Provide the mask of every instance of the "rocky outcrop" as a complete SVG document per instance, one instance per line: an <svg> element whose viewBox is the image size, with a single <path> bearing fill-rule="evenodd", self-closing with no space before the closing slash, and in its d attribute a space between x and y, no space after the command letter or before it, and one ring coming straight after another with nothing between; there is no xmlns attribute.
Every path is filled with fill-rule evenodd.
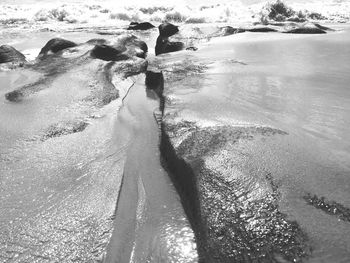
<svg viewBox="0 0 350 263"><path fill-rule="evenodd" d="M277 32L277 30L269 27L256 27L254 28L246 29L246 31L253 32L267 33L270 32Z"/></svg>
<svg viewBox="0 0 350 263"><path fill-rule="evenodd" d="M179 32L178 26L176 26L170 23L166 22L158 26L159 31L159 35L156 42L155 50L155 54L158 55L165 53L167 53L179 51L184 49L185 47L184 43L180 42L174 42L169 40L169 36L170 37Z"/></svg>
<svg viewBox="0 0 350 263"><path fill-rule="evenodd" d="M239 28L234 28L230 26L226 26L222 28L221 29L221 34L224 36L232 35L233 34L242 33L246 31L245 29Z"/></svg>
<svg viewBox="0 0 350 263"><path fill-rule="evenodd" d="M91 88L91 95L84 100L89 101L93 101L94 105L99 107L107 104L119 97L119 92L112 82L117 78L121 81L130 76L146 71L147 65L147 61L141 57L146 56L147 46L144 42L129 34L125 34L118 37L112 41L108 41L101 39L95 40L95 39L79 45L74 44L74 48L67 51L63 49L59 52L58 49L65 47L71 46L70 41L53 41L45 46L42 54L48 54L51 49L58 53L54 56L48 56L43 59L39 59L34 63L27 66L30 70L41 72L45 76L34 82L19 87L12 91L5 94L6 99L13 102L18 102L44 89L51 87L56 80L65 74L69 76L71 71L78 67L88 75L87 79L92 78L91 82L94 82L87 88ZM65 44L56 46L55 44L65 43Z"/></svg>
<svg viewBox="0 0 350 263"><path fill-rule="evenodd" d="M0 47L0 65L1 63L16 62L25 62L26 60L24 55L20 52L11 46L7 45L3 45L1 46Z"/></svg>
<svg viewBox="0 0 350 263"><path fill-rule="evenodd" d="M239 262L299 262L311 252L307 244L307 238L305 234L296 222L288 220L288 216L279 211L279 190L268 171L260 171L262 174L252 174L253 169L244 168L233 160L247 157L240 156L239 149L244 141L263 140L275 136L283 136L285 132L267 127L225 127L215 126L204 128L198 127L195 123L186 121L178 122L163 120L161 146L161 150L164 162L182 198L183 203L195 231L200 258L200 262L216 262L220 263ZM261 178L265 178L265 183L261 184L253 178Z"/></svg>
<svg viewBox="0 0 350 263"><path fill-rule="evenodd" d="M334 29L324 26L321 25L317 23L313 23L313 25L319 29L326 31L336 31Z"/></svg>
<svg viewBox="0 0 350 263"><path fill-rule="evenodd" d="M158 26L159 32L159 36L167 38L174 35L179 32L178 26L176 26L170 23L166 22Z"/></svg>
<svg viewBox="0 0 350 263"><path fill-rule="evenodd" d="M56 53L65 49L77 46L77 44L71 41L60 38L56 38L49 40L46 44L41 50L39 54L39 57L42 57L51 53Z"/></svg>
<svg viewBox="0 0 350 263"><path fill-rule="evenodd" d="M128 28L126 29L131 30L148 30L154 28L155 26L148 22L144 22L140 23L136 22L131 22Z"/></svg>
<svg viewBox="0 0 350 263"><path fill-rule="evenodd" d="M163 110L164 104L163 89L164 91L164 80L163 73L161 72L156 72L148 70L146 72L145 84L147 88L147 89L152 90L157 94L160 100L160 110Z"/></svg>
<svg viewBox="0 0 350 263"><path fill-rule="evenodd" d="M299 225L288 217L280 207L281 191L273 173L256 162L252 152L258 152L258 148L249 152L253 147L260 147L265 144L274 143L288 134L284 131L267 126L255 125L225 125L216 123L209 118L201 120L202 113L196 111L205 108L205 95L200 92L205 82L200 81L206 74L207 68L201 66L199 70L194 70L195 60L180 64L175 64L163 57L165 80L163 114L161 128L161 140L160 147L163 165L167 170L180 196L187 215L195 232L199 257L199 262L222 263L241 262L245 263L256 262L268 263L273 262L302 262L311 252L307 235ZM191 86L192 92L177 91L188 82L195 83L195 87ZM191 92L201 98L200 108L191 105L196 104L194 97L189 97ZM188 69L186 65L191 65L193 70ZM177 74L182 76L173 76Z"/></svg>
<svg viewBox="0 0 350 263"><path fill-rule="evenodd" d="M327 32L319 28L313 27L298 27L300 28L296 28L289 30L288 30L283 33L298 34L324 34Z"/></svg>
<svg viewBox="0 0 350 263"><path fill-rule="evenodd" d="M123 52L112 47L107 45L95 45L95 46L91 51L90 53L93 58L96 58L107 61L116 61L125 60L129 57L122 53Z"/></svg>
<svg viewBox="0 0 350 263"><path fill-rule="evenodd" d="M155 54L158 55L165 53L167 53L179 51L184 49L184 44L181 42L172 42L168 40L168 38L160 36L157 39L155 50Z"/></svg>

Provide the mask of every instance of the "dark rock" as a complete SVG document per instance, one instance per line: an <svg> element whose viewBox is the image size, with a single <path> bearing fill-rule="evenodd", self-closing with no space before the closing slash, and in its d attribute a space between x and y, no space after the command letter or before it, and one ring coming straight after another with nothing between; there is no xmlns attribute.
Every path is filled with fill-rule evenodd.
<svg viewBox="0 0 350 263"><path fill-rule="evenodd" d="M198 49L197 47L190 46L192 47L187 47L186 50L195 51L199 50Z"/></svg>
<svg viewBox="0 0 350 263"><path fill-rule="evenodd" d="M313 23L313 25L319 29L326 31L336 31L334 29L327 27L321 25L317 23Z"/></svg>
<svg viewBox="0 0 350 263"><path fill-rule="evenodd" d="M128 28L128 30L148 30L155 27L155 26L148 22L139 23L135 22L131 22Z"/></svg>
<svg viewBox="0 0 350 263"><path fill-rule="evenodd" d="M179 32L178 26L173 25L173 24L166 22L158 26L160 36L165 37L169 37Z"/></svg>
<svg viewBox="0 0 350 263"><path fill-rule="evenodd" d="M128 57L119 50L107 45L97 45L91 50L90 54L92 57L107 61L115 61L124 60L128 58Z"/></svg>
<svg viewBox="0 0 350 263"><path fill-rule="evenodd" d="M18 91L19 90L14 90L14 91L6 93L5 96L5 97L7 100L12 102L16 102L20 101L23 97L23 96L22 92Z"/></svg>
<svg viewBox="0 0 350 263"><path fill-rule="evenodd" d="M259 32L263 33L270 32L277 32L277 30L272 28L266 27L258 27L256 28L246 29L246 31L253 32Z"/></svg>
<svg viewBox="0 0 350 263"><path fill-rule="evenodd" d="M239 33L242 33L246 31L245 29L238 28L234 28L230 26L226 26L222 28L222 32L223 36L226 36Z"/></svg>
<svg viewBox="0 0 350 263"><path fill-rule="evenodd" d="M65 123L61 123L55 124L51 126L46 130L44 135L42 138L43 141L48 139L62 136L80 132L84 131L88 125L88 123L84 121L78 120L77 121L73 121Z"/></svg>
<svg viewBox="0 0 350 263"><path fill-rule="evenodd" d="M184 44L181 42L170 42L168 39L161 36L160 35L157 39L157 41L155 49L155 54L158 55L165 53L167 53L179 51L184 49Z"/></svg>
<svg viewBox="0 0 350 263"><path fill-rule="evenodd" d="M24 62L25 60L25 56L20 52L14 48L8 45L3 45L1 46L0 47L0 65L1 63L16 62Z"/></svg>
<svg viewBox="0 0 350 263"><path fill-rule="evenodd" d="M254 174L251 170L240 166L234 161L239 155L234 145L239 142L265 139L286 134L282 131L266 127L245 127L241 128L227 127L215 127L201 128L188 121L177 122L172 119L167 121L168 114L162 124L160 147L164 164L180 195L185 210L195 232L200 262L222 263L227 262L302 262L310 253L307 235L299 225L294 221L289 220L287 215L281 212L279 206L280 192L272 174L267 171L259 171L266 179L266 187L261 188L261 182L253 180L246 180L246 175L256 179L259 174ZM233 176L232 167L239 169L243 176ZM258 187L253 187L254 183Z"/></svg>
<svg viewBox="0 0 350 263"><path fill-rule="evenodd" d="M96 39L91 39L86 42L87 44L96 45L100 45L108 43L106 42L108 41L104 39L100 39L98 38Z"/></svg>
<svg viewBox="0 0 350 263"><path fill-rule="evenodd" d="M39 58L41 56L47 55L49 52L56 53L60 51L68 48L77 46L77 44L71 41L60 38L56 38L49 40L46 45L42 48L39 54Z"/></svg>
<svg viewBox="0 0 350 263"><path fill-rule="evenodd" d="M141 58L145 58L147 54L148 50L148 47L146 43L135 36L130 34L129 34L124 37L120 39L119 44L115 45L112 46L121 51L125 51L131 56L136 56Z"/></svg>
<svg viewBox="0 0 350 263"><path fill-rule="evenodd" d="M319 28L315 27L316 28L310 27L299 27L301 28L297 28L286 31L284 33L301 34L324 34L327 33L323 30Z"/></svg>
<svg viewBox="0 0 350 263"><path fill-rule="evenodd" d="M308 21L304 18L302 17L294 16L296 17L291 17L285 20L287 21L301 23Z"/></svg>
<svg viewBox="0 0 350 263"><path fill-rule="evenodd" d="M138 39L136 40L138 41L134 41L133 44L138 47L143 51L146 53L148 52L148 47L146 43L145 42Z"/></svg>
<svg viewBox="0 0 350 263"><path fill-rule="evenodd" d="M316 208L321 210L330 215L336 216L337 217L341 220L342 220L346 222L350 222L350 208L346 207L343 205L334 201L330 201L328 200L324 197L319 197L316 195L311 195L309 192L305 197L304 195L304 200L310 205L311 205Z"/></svg>
<svg viewBox="0 0 350 263"><path fill-rule="evenodd" d="M164 73L160 72L146 71L146 76L145 81L146 87L150 89L154 89L159 86L163 84L164 81L163 74Z"/></svg>

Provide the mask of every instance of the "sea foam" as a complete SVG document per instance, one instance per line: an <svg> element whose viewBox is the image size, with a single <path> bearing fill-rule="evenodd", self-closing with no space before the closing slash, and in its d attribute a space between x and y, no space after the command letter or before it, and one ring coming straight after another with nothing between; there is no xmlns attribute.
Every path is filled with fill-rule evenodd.
<svg viewBox="0 0 350 263"><path fill-rule="evenodd" d="M124 3L109 0L81 1L47 1L43 2L39 1L29 0L14 1L4 0L0 5L0 24L7 25L28 24L59 23L103 25L122 25L134 21L155 21L160 22L166 20L178 23L186 22L189 23L201 23L224 22L234 23L241 22L252 22L257 21L259 16L264 9L270 1L254 0L247 1L233 0L223 0L214 2L207 0L200 1L196 0L189 1L183 0L168 2L170 1L152 0L146 2L140 0ZM329 21L340 22L348 22L350 19L350 1L328 0L308 1L307 3L297 0L290 1L286 0L285 2L296 11L302 11L307 10L319 13Z"/></svg>

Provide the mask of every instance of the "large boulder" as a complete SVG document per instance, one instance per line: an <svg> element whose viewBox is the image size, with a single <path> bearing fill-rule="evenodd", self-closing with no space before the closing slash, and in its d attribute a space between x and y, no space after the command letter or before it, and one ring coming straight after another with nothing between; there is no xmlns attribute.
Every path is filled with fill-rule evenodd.
<svg viewBox="0 0 350 263"><path fill-rule="evenodd" d="M127 59L128 57L127 55L123 54L123 52L111 46L106 45L102 44L104 45L95 45L95 47L91 50L90 55L94 58L96 58L107 61L118 61Z"/></svg>
<svg viewBox="0 0 350 263"><path fill-rule="evenodd" d="M77 46L77 44L71 41L60 38L54 38L50 40L46 43L46 44L41 50L39 54L39 58L40 57L44 56L50 53L56 53L60 51L68 48Z"/></svg>
<svg viewBox="0 0 350 263"><path fill-rule="evenodd" d="M148 22L144 22L140 23L136 22L131 22L128 28L126 29L131 30L148 30L155 27L155 26Z"/></svg>
<svg viewBox="0 0 350 263"><path fill-rule="evenodd" d="M3 45L1 46L0 47L0 65L1 63L16 62L24 62L25 60L25 56L20 52L11 46L7 45Z"/></svg>
<svg viewBox="0 0 350 263"><path fill-rule="evenodd" d="M155 49L155 54L158 55L165 53L167 53L179 51L184 49L184 43L180 42L173 42L169 41L167 37L158 36Z"/></svg>
<svg viewBox="0 0 350 263"><path fill-rule="evenodd" d="M179 32L178 26L176 26L170 23L166 22L158 26L159 31L159 35L163 37L169 37Z"/></svg>

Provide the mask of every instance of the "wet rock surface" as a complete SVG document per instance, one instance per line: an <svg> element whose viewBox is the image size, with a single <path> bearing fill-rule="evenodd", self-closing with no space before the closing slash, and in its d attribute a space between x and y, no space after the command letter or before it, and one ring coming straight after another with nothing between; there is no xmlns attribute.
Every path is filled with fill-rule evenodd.
<svg viewBox="0 0 350 263"><path fill-rule="evenodd" d="M158 26L159 34L162 37L168 37L172 36L177 33L179 32L179 27L170 23L166 22Z"/></svg>
<svg viewBox="0 0 350 263"><path fill-rule="evenodd" d="M258 168L253 168L249 162L249 153L244 151L244 146L247 142L258 141L273 141L275 137L288 135L283 131L269 127L251 126L241 127L214 125L202 126L195 121L186 120L186 114L182 114L181 107L176 107L168 96L172 95L174 83L186 81L187 76L204 72L206 67L193 67L185 71L176 70L177 65L171 64L172 72L166 71L165 86L165 105L163 113L161 143L160 147L164 164L180 194L182 201L196 234L200 262L278 262L282 261L291 262L300 262L309 255L311 251L306 234L296 222L289 220L287 215L279 210L280 192L268 170L257 172ZM177 78L171 75L177 73ZM181 65L186 68L186 63Z"/></svg>
<svg viewBox="0 0 350 263"><path fill-rule="evenodd" d="M305 27L301 27L303 28L297 28L285 31L285 33L300 34L323 34L327 33L323 30L318 28Z"/></svg>
<svg viewBox="0 0 350 263"><path fill-rule="evenodd" d="M288 219L287 215L279 211L278 205L280 196L278 188L273 182L268 171L261 171L259 175L252 173L253 167L234 162L244 156L240 149L246 140L264 140L278 136L284 136L285 132L267 127L248 127L244 128L226 127L216 127L201 128L192 123L179 122L174 125L166 123L162 126L163 135L161 148L166 164L182 196L184 204L194 223L194 228L197 232L197 241L202 262L278 262L283 259L289 262L301 262L303 258L311 254L307 236L297 223ZM260 177L260 180L252 179Z"/></svg>
<svg viewBox="0 0 350 263"><path fill-rule="evenodd" d="M147 30L151 29L155 27L154 25L148 22L140 22L142 23L135 22L131 22L128 28L128 30Z"/></svg>
<svg viewBox="0 0 350 263"><path fill-rule="evenodd" d="M0 46L0 65L1 63L16 62L25 62L26 60L24 55L14 48L8 45L4 45Z"/></svg>
<svg viewBox="0 0 350 263"><path fill-rule="evenodd" d="M122 51L120 51L110 46L106 45L96 45L91 51L91 56L95 58L101 59L107 61L111 61L126 60L128 57L124 55L122 55Z"/></svg>
<svg viewBox="0 0 350 263"><path fill-rule="evenodd" d="M162 57L157 64L164 74L164 100L160 147L164 166L168 171L180 195L186 211L196 235L200 262L308 262L313 250L305 225L297 221L281 204L285 194L280 190L281 184L274 169L268 169L269 165L262 165L270 156L259 157L255 154L260 151L270 153L268 149L280 141L288 140L289 135L285 130L266 126L244 124L238 125L224 125L215 119L221 115L207 111L205 104L219 103L209 95L218 92L218 85L226 85L219 81L215 84L215 75L219 80L224 68L216 69L214 60L224 60L223 65L227 63L223 57L209 59L196 53L196 55L179 54L171 57ZM306 195L305 200L311 205L346 221L348 211L343 205ZM228 27L221 29L220 35L234 34L244 31L265 32L284 32L284 26L278 24L277 29L263 28L240 30ZM220 103L210 109L221 110ZM248 66L243 62L238 62L242 66ZM220 93L218 97L226 95Z"/></svg>
<svg viewBox="0 0 350 263"><path fill-rule="evenodd" d="M62 50L73 47L77 46L77 44L71 41L60 38L54 38L47 42L46 44L41 50L39 54L39 58L40 57L47 55L49 52L56 53Z"/></svg>
<svg viewBox="0 0 350 263"><path fill-rule="evenodd" d="M157 39L155 50L155 54L157 55L179 51L184 49L184 44L181 42L173 42L168 40L168 38L165 38L161 36L160 35Z"/></svg>

